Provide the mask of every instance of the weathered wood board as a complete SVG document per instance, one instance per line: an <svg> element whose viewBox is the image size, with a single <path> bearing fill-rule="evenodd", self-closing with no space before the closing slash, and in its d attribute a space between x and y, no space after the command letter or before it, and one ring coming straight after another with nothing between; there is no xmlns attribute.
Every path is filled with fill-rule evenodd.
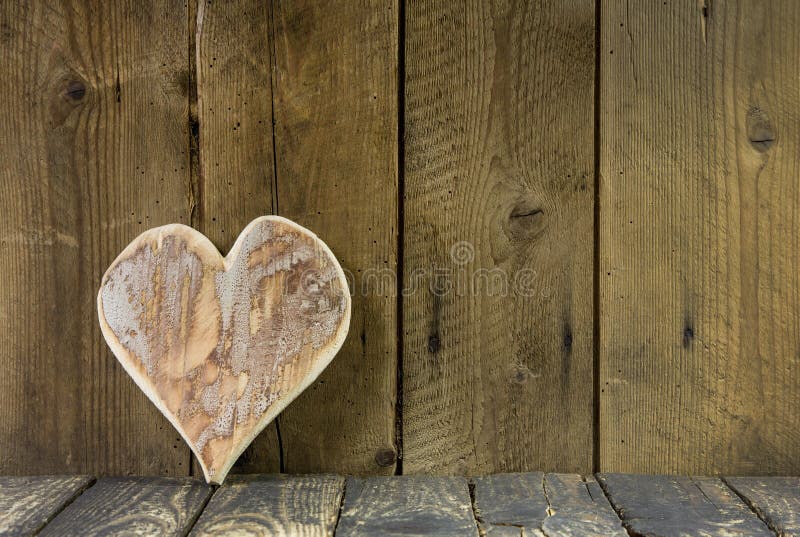
<svg viewBox="0 0 800 537"><path fill-rule="evenodd" d="M398 0L364 0L356 2L323 2L303 0L278 0L272 3L274 56L273 89L277 190L277 213L319 232L338 256L352 284L353 302L352 332L335 361L314 385L279 417L286 472L336 472L348 474L393 474L398 454L395 432L397 389L397 368L398 160Z"/></svg>
<svg viewBox="0 0 800 537"><path fill-rule="evenodd" d="M132 535L162 537L185 535L201 511L212 492L212 488L195 479L183 478L104 478L80 496L43 529L40 536L65 537L69 536L82 537L88 535L99 537L115 535Z"/></svg>
<svg viewBox="0 0 800 537"><path fill-rule="evenodd" d="M255 218L265 214L277 214L277 196L274 186L272 119L272 82L271 65L272 49L270 25L271 5L267 6L260 0L234 0L223 2L199 0L189 3L195 10L189 14L194 27L196 77L196 109L189 112L196 133L192 180L194 199L192 225L208 237L222 253L229 251L239 231ZM276 427L278 417L248 447L230 472L261 473L280 473L281 447ZM202 471L197 462L197 475Z"/></svg>
<svg viewBox="0 0 800 537"><path fill-rule="evenodd" d="M472 510L468 484L465 478L453 477L399 476L398 477L350 478L346 482L345 498L336 532L337 536L351 537L380 535L385 536L415 535L477 537L478 533Z"/></svg>
<svg viewBox="0 0 800 537"><path fill-rule="evenodd" d="M94 473L187 475L189 450L112 357L103 341L96 322L94 297L104 270L131 238L154 225L190 221L187 201L189 129L186 119L189 62L186 7L167 0L118 3L99 0L0 3L0 126L0 273L4 274L0 290L0 361L3 365L0 388L0 474Z"/></svg>
<svg viewBox="0 0 800 537"><path fill-rule="evenodd" d="M507 2L478 0L463 3L431 1L409 2L406 7L405 156L403 343L403 473L481 474L506 471L539 470L587 472L592 469L593 271L594 158L592 150L595 8L593 0Z"/></svg>
<svg viewBox="0 0 800 537"><path fill-rule="evenodd" d="M30 535L35 534L65 506L91 484L91 478L87 476L66 476L62 477L40 476L31 477L0 477L0 535L5 536Z"/></svg>
<svg viewBox="0 0 800 537"><path fill-rule="evenodd" d="M756 475L800 473L800 371L798 353L800 346L800 246L797 222L800 215L800 92L798 85L800 6L795 0L763 2L748 0L724 1L671 0L640 5L624 2L602 2L600 66L600 154L601 182L599 194L600 316L600 470L620 472Z"/></svg>
<svg viewBox="0 0 800 537"><path fill-rule="evenodd" d="M620 474L599 474L598 478L612 504L631 534L647 537L682 537L686 536L717 537L775 537L769 529L732 490L717 478L705 477L663 476Z"/></svg>
<svg viewBox="0 0 800 537"><path fill-rule="evenodd" d="M221 488L217 490L193 529L191 535L197 537L228 535L251 535L323 537L332 535L338 518L344 487L344 477L329 475L295 476L278 475L272 476L253 476L231 476Z"/></svg>
<svg viewBox="0 0 800 537"><path fill-rule="evenodd" d="M767 525L781 537L800 536L800 477L727 477L723 480L739 494Z"/></svg>
<svg viewBox="0 0 800 537"><path fill-rule="evenodd" d="M474 490L473 494L475 515L482 532L487 535L545 535L552 537L626 536L620 521L594 478L583 478L579 475L567 474L547 474L535 473L499 474L473 479Z"/></svg>
<svg viewBox="0 0 800 537"><path fill-rule="evenodd" d="M204 235L184 225L167 225L144 232L121 253L105 274L97 299L100 322L106 340L129 374L182 435L196 455L208 482L221 483L240 454L266 425L321 373L341 346L349 327L350 299L347 281L333 253L313 233L282 217L258 217L244 229L225 259Z"/></svg>

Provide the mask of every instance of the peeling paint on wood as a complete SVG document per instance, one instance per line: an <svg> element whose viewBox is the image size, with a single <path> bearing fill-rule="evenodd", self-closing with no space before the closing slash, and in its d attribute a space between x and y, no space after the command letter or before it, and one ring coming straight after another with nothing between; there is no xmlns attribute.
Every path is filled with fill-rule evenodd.
<svg viewBox="0 0 800 537"><path fill-rule="evenodd" d="M221 483L237 458L264 427L320 374L340 348L348 330L350 315L350 296L344 273L328 247L311 232L288 220L271 215L254 220L241 234L225 259L204 235L178 223L146 231L130 244L106 271L98 296L99 318L104 337L126 370L178 430L196 454L208 482Z"/></svg>

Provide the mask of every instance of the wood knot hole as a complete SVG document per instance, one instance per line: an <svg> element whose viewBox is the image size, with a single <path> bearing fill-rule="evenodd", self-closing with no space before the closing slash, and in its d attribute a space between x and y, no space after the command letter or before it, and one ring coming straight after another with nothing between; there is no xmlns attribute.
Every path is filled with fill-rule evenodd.
<svg viewBox="0 0 800 537"><path fill-rule="evenodd" d="M753 107L748 111L746 121L747 136L750 143L756 150L762 153L770 149L776 140L776 133L771 121L766 112L757 107Z"/></svg>
<svg viewBox="0 0 800 537"><path fill-rule="evenodd" d="M82 100L86 93L86 86L82 81L78 80L73 80L68 83L66 89L66 95L73 100L78 101Z"/></svg>
<svg viewBox="0 0 800 537"><path fill-rule="evenodd" d="M391 466L395 463L396 459L396 454L393 449L385 448L377 451L375 455L375 460L376 464L380 467L387 467Z"/></svg>

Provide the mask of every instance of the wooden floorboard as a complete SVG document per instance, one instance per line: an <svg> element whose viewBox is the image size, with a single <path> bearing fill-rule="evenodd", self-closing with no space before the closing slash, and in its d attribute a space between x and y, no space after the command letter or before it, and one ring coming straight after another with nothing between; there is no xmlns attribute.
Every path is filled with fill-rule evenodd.
<svg viewBox="0 0 800 537"><path fill-rule="evenodd" d="M575 474L545 474L537 472L531 473L501 474L473 479L475 514L482 532L493 535L504 535L535 534L540 531L549 537L562 536L626 536L625 531L599 485L593 477L586 478Z"/></svg>
<svg viewBox="0 0 800 537"><path fill-rule="evenodd" d="M730 477L723 480L742 497L745 501L772 530L781 536L800 535L800 477Z"/></svg>
<svg viewBox="0 0 800 537"><path fill-rule="evenodd" d="M478 532L472 511L468 483L465 478L455 477L400 476L362 479L354 478L348 479L343 507L336 534L347 537L380 535L385 536L405 535L460 536L477 536Z"/></svg>
<svg viewBox="0 0 800 537"><path fill-rule="evenodd" d="M24 535L36 533L67 504L91 483L91 478L87 476L36 476L32 477L0 477L0 535Z"/></svg>
<svg viewBox="0 0 800 537"><path fill-rule="evenodd" d="M42 535L215 535L391 536L430 535L436 536L543 537L637 536L642 537L746 537L800 535L800 477L702 477L618 474L579 475L535 472L493 475L475 478L418 476L350 478L334 475L233 475L216 491L198 480L183 478L104 478L88 488L90 477L32 477L0 478L0 535L32 535L40 530Z"/></svg>
<svg viewBox="0 0 800 537"><path fill-rule="evenodd" d="M177 536L186 534L200 513L212 491L210 487L198 480L189 478L129 478L103 478L60 513L40 534L44 536L73 536L142 535Z"/></svg>
<svg viewBox="0 0 800 537"><path fill-rule="evenodd" d="M701 535L707 537L756 536L774 536L766 524L756 516L742 500L718 478L677 476L650 476L623 474L599 474L599 481L630 534L645 536L678 537L689 535Z"/></svg>
<svg viewBox="0 0 800 537"><path fill-rule="evenodd" d="M273 475L269 476L232 476L214 495L192 531L193 536L211 536L235 534L254 535L285 535L324 536L333 534L342 500L344 477L331 475L297 476Z"/></svg>

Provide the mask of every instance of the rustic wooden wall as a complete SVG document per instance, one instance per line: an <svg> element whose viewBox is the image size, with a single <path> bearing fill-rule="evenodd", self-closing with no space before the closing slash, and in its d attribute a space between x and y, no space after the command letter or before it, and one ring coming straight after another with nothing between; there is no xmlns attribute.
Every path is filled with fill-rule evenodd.
<svg viewBox="0 0 800 537"><path fill-rule="evenodd" d="M194 470L188 448L118 366L99 335L94 300L101 275L120 250L144 229L174 221L203 230L224 253L247 222L261 213L287 216L316 231L341 259L355 290L350 337L330 367L241 457L235 472L472 473L519 470L774 473L800 473L800 249L798 245L800 110L800 5L793 1L497 0L460 3L418 0L114 2L62 0L0 4L0 315L0 473L189 474Z"/></svg>

